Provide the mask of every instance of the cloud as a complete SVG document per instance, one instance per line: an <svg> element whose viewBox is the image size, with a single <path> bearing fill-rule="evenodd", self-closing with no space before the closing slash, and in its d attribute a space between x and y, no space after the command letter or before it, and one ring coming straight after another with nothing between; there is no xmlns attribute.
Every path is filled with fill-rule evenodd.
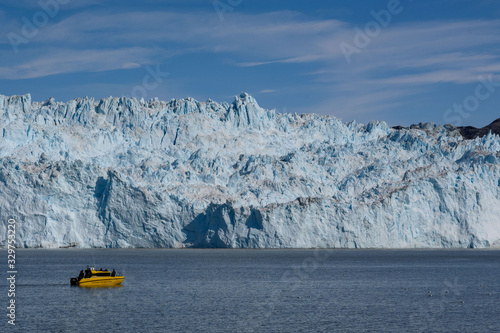
<svg viewBox="0 0 500 333"><path fill-rule="evenodd" d="M220 22L216 13L209 15L205 13L143 12L108 13L96 11L88 11L70 16L42 27L36 36L29 40L28 45L19 45L20 55L5 53L3 57L9 65L0 69L0 78L30 78L76 71L100 71L128 67L127 62L142 65L144 60L149 62L150 58L145 55L148 48L162 49L164 58L182 54L205 52L234 55L241 66L254 66L265 63L302 63L318 61L330 56L321 46L336 39L338 28L344 24L336 20L315 21L309 20L296 13L290 12L278 12L255 15L234 14L228 15L224 22ZM117 64L102 58L115 49L117 56ZM55 56L63 49L71 58ZM137 50L128 56L119 50ZM48 69L34 68L36 64L48 66ZM62 62L49 60L61 58ZM20 31L20 27L16 30L11 24L10 29ZM138 48L142 54L138 57ZM157 62L164 60L158 57ZM262 61L254 59L266 59Z"/></svg>
<svg viewBox="0 0 500 333"><path fill-rule="evenodd" d="M307 56L302 56L290 58L275 60L268 61L254 62L245 62L239 63L236 65L243 67L252 67L272 64L281 63L300 63L315 62L320 60L324 60L326 57L326 55L305 55Z"/></svg>
<svg viewBox="0 0 500 333"><path fill-rule="evenodd" d="M126 69L130 69L137 68L141 67L141 65L137 63L131 62L127 63L124 63L121 68Z"/></svg>
<svg viewBox="0 0 500 333"><path fill-rule="evenodd" d="M263 89L265 90L261 90L257 93L265 94L277 92L276 91L275 89Z"/></svg>
<svg viewBox="0 0 500 333"><path fill-rule="evenodd" d="M312 18L293 11L281 11L259 14L235 12L227 13L222 23L216 12L172 12L168 11L142 12L133 11L109 12L91 6L85 11L53 20L25 45L21 45L19 55L5 49L0 51L3 62L0 72L0 78L7 79L33 78L60 74L93 71L104 71L133 68L188 54L217 54L232 66L245 67L270 66L283 63L292 66L296 76L304 75L308 80L297 80L293 89L311 90L311 82L317 84L324 97L313 107L319 110L332 109L332 105L343 114L362 113L369 114L380 109L401 105L406 100L437 84L468 84L476 81L478 76L500 73L500 58L497 54L500 43L500 20L480 20L412 22L398 24L396 20L371 39L368 45L352 56L352 62L348 64L339 45L343 42L353 44L356 33L352 24L337 20ZM12 20L7 23L9 29L20 29Z"/></svg>
<svg viewBox="0 0 500 333"><path fill-rule="evenodd" d="M369 45L353 56L353 63L348 66L339 46L341 42L353 43L355 33L352 26L337 20L321 20L309 18L295 12L284 11L261 14L248 14L232 13L221 23L216 13L208 14L204 12L193 13L163 12L133 12L115 13L93 10L73 15L45 26L26 48L56 49L123 49L135 47L147 48L152 47L170 51L172 55L194 52L206 52L232 54L237 66L248 67L284 63L292 64L315 63L327 70L339 73L351 73L369 76L381 71L419 69L419 79L428 77L430 81L436 81L436 74L429 74L436 68L447 72L446 76L458 83L464 67L487 68L495 59L494 54L482 53L480 48L500 43L500 37L495 33L500 27L500 21L427 22L398 25L394 24L382 29L378 36L373 37ZM407 74L401 81L408 81L412 74Z"/></svg>
<svg viewBox="0 0 500 333"><path fill-rule="evenodd" d="M47 3L50 1L41 0L43 1L23 0L18 0L14 1L6 0L0 0L0 5L18 8L32 11L33 13L41 9L39 2ZM62 10L74 9L78 9L95 5L101 5L111 2L111 0L80 0L76 1L60 1L59 8Z"/></svg>
<svg viewBox="0 0 500 333"><path fill-rule="evenodd" d="M416 22L391 25L371 39L370 43L358 53L352 55L352 61L349 65L346 60L334 58L323 62L319 69L309 72L308 76L315 77L317 82L331 92L316 107L326 112L333 109L341 115L353 119L354 115L370 117L371 113L392 108L400 108L426 92L433 93L439 85L450 84L460 85L476 83L479 76L500 73L500 59L497 52L500 41L500 36L496 33L500 28L500 20L478 21L473 20L457 22ZM344 40L354 45L353 39L356 32L352 31L350 37Z"/></svg>
<svg viewBox="0 0 500 333"><path fill-rule="evenodd" d="M151 63L151 50L140 48L124 48L109 50L103 49L89 50L55 49L26 62L12 66L4 66L0 67L0 79L25 79L42 77L59 74L81 72L96 72L140 67L139 63Z"/></svg>

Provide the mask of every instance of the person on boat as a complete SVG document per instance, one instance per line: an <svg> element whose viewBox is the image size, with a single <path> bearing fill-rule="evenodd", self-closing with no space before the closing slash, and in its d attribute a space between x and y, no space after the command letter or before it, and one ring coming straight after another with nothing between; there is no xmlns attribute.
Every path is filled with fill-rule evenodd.
<svg viewBox="0 0 500 333"><path fill-rule="evenodd" d="M116 276L116 272L114 268L111 274L112 277Z"/></svg>
<svg viewBox="0 0 500 333"><path fill-rule="evenodd" d="M79 275L78 280L82 280L80 279L84 278L84 272L85 271L81 270Z"/></svg>
<svg viewBox="0 0 500 333"><path fill-rule="evenodd" d="M92 273L91 272L90 268L87 266L87 269L85 271L85 278L90 278Z"/></svg>

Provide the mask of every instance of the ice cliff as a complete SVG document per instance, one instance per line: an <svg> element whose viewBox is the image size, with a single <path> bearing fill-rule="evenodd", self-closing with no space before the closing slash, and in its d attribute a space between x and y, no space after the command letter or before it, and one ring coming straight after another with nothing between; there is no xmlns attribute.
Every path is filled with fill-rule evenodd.
<svg viewBox="0 0 500 333"><path fill-rule="evenodd" d="M200 102L190 98L170 101L128 99L111 97L97 101L83 97L64 103L50 99L44 102L32 102L30 96L0 96L0 233L7 235L7 218L16 219L17 245L28 247L57 247L76 243L81 247L227 247L274 248L347 247L351 248L464 247L500 247L500 137L492 134L466 141L457 130L428 123L417 129L393 129L383 122L373 122L366 125L342 122L334 117L311 114L281 114L261 108L251 96L243 93L230 104L211 101Z"/></svg>

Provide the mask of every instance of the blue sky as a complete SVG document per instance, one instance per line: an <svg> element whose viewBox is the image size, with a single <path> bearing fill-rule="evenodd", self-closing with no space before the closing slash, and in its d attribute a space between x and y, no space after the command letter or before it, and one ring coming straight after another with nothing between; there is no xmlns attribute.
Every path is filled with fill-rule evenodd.
<svg viewBox="0 0 500 333"><path fill-rule="evenodd" d="M0 0L0 60L0 94L9 95L31 93L33 100L42 101L52 97L63 102L78 97L91 96L97 99L109 96L128 96L165 99L192 97L201 100L230 101L242 91L252 94L261 106L281 112L314 113L333 115L345 121L367 122L373 120L385 120L391 125L432 121L441 124L484 126L500 116L500 2L491 0L468 1L464 0L316 1L246 0L140 1L72 0L10 1Z"/></svg>

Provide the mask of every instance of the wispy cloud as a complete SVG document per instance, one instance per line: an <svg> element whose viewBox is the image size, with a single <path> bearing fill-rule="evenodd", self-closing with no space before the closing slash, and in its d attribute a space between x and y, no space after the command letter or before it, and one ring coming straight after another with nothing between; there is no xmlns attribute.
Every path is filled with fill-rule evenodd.
<svg viewBox="0 0 500 333"><path fill-rule="evenodd" d="M261 90L257 93L266 94L273 93L277 91L274 89L263 89L265 90Z"/></svg>
<svg viewBox="0 0 500 333"><path fill-rule="evenodd" d="M240 66L254 66L278 63L303 63L314 62L321 63L328 68L349 67L351 72L369 72L382 68L386 69L425 68L430 66L463 67L470 61L488 67L495 58L492 54L472 53L474 49L490 44L499 43L500 38L496 32L500 27L500 21L434 22L390 26L374 39L371 44L358 55L351 67L342 62L343 56L339 47L340 41L350 41L354 35L353 28L344 22L333 20L314 20L293 12L279 12L251 15L232 13L222 25L216 16L203 13L147 12L131 12L111 14L104 12L89 11L71 16L61 21L48 25L32 42L38 47L46 49L56 48L79 49L147 47L153 46L167 50L172 49L207 51L217 53L231 53L240 59L235 63Z"/></svg>
<svg viewBox="0 0 500 333"><path fill-rule="evenodd" d="M37 77L75 71L97 71L110 70L123 67L123 62L140 64L149 63L147 48L163 49L163 56L170 52L170 56L184 53L201 52L224 53L236 56L244 66L253 66L263 63L300 63L318 61L330 56L322 50L318 53L324 43L335 42L338 28L344 24L333 20L323 21L309 21L294 12L279 12L256 15L235 14L228 17L222 26L216 15L206 15L206 13L134 12L112 14L90 11L71 16L58 22L48 24L30 43L29 51L21 49L22 55L13 59L15 55L10 55L9 66L0 70L0 78L18 78ZM110 49L117 49L115 57L116 63L103 59L110 57ZM46 70L34 67L43 63L51 68ZM64 60L58 69L51 65L59 62L59 58ZM63 48L66 54L53 56ZM8 29L16 31L15 24L10 24ZM4 58L9 59L9 54L5 51ZM126 49L136 50L127 54ZM7 39L2 39L2 43L8 43ZM52 53L49 60L47 53ZM74 56L68 57L72 51ZM31 67L33 73L28 73ZM95 65L92 69L92 60ZM18 32L22 27L17 27Z"/></svg>
<svg viewBox="0 0 500 333"><path fill-rule="evenodd" d="M0 78L5 79L20 79L35 78L59 74L79 72L93 72L106 71L120 69L127 69L140 67L140 64L151 63L151 50L142 48L125 48L121 49L105 50L106 49L91 50L54 49L44 54L34 58L26 62L12 66L4 66L0 67Z"/></svg>
<svg viewBox="0 0 500 333"><path fill-rule="evenodd" d="M64 4L65 0L60 6L62 10L77 9L88 7L94 5L103 5L112 1L113 0L80 0L76 1L68 1ZM35 11L40 10L40 6L39 1L25 0L18 0L14 1L4 0L0 0L0 5L18 8L31 10ZM43 3L47 3L50 1L40 1Z"/></svg>
<svg viewBox="0 0 500 333"><path fill-rule="evenodd" d="M321 69L309 73L325 86L330 87L331 95L318 107L325 108L329 105L335 105L341 115L350 115L361 112L367 115L373 112L407 103L411 98L433 88L437 84L465 84L477 82L479 76L500 73L500 58L496 52L500 44L500 36L496 33L500 28L500 21L471 21L458 22L430 22L410 23L390 26L371 41L370 45L354 56L351 64L334 59L321 65Z"/></svg>
<svg viewBox="0 0 500 333"><path fill-rule="evenodd" d="M234 12L226 16L222 25L216 13L196 12L108 12L91 5L87 11L64 17L48 24L25 48L21 44L19 56L8 51L5 38L0 41L3 46L0 55L4 61L0 69L0 79L34 78L67 73L128 69L162 61L179 55L210 53L224 56L233 66L244 67L271 66L277 64L296 66L298 75L308 73L321 87L325 98L312 108L325 110L334 106L345 114L355 109L357 113L368 113L399 104L413 94L421 93L424 86L446 83L463 84L474 82L479 75L500 73L500 58L497 54L500 47L500 20L488 20L414 22L401 24L393 23L384 29L358 54L354 54L352 64L347 64L339 46L341 42L352 42L355 33L351 24L337 20L325 20L308 17L296 12L283 11L260 14L249 14ZM20 30L20 22L10 20L0 29L2 33ZM271 93L275 90L267 89L259 93Z"/></svg>
<svg viewBox="0 0 500 333"><path fill-rule="evenodd" d="M302 56L290 58L274 60L269 61L251 62L244 62L236 64L239 66L246 67L252 67L272 64L281 63L299 63L316 62L321 60L325 60L327 57L327 55L305 55L307 56Z"/></svg>

